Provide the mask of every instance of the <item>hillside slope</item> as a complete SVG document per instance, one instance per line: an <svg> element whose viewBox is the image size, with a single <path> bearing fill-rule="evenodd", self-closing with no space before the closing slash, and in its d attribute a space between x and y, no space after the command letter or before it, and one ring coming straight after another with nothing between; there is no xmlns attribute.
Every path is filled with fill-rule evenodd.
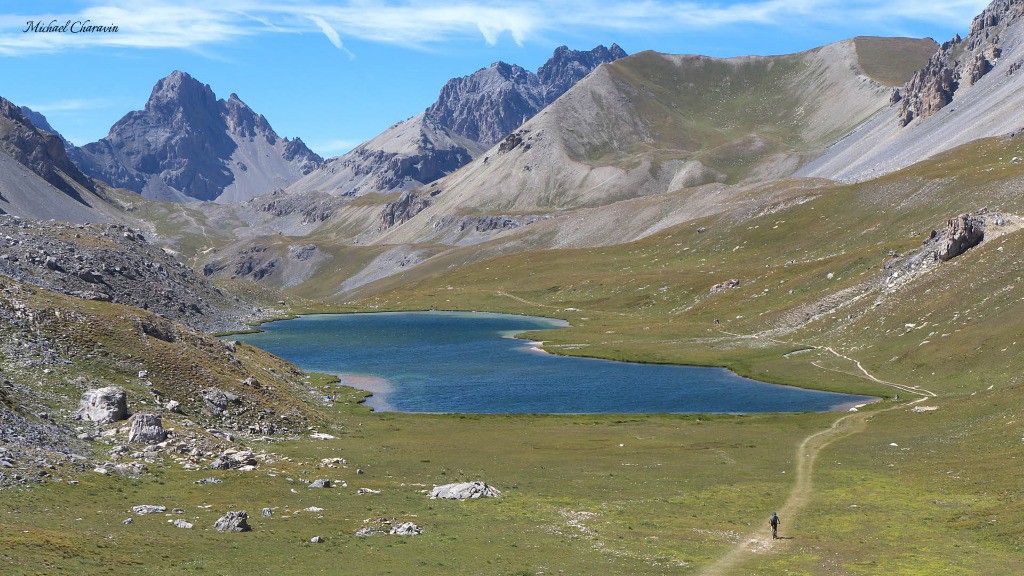
<svg viewBox="0 0 1024 576"><path fill-rule="evenodd" d="M599 65L624 57L626 53L614 43L610 48L599 46L589 51L571 50L564 46L558 48L547 62L535 74L517 65L497 62L470 75L449 80L441 90L437 100L422 113L392 126L379 135L341 156L328 160L321 167L290 187L289 191L298 193L323 192L334 195L349 196L405 190L426 184L455 171L469 162L556 99Z"/></svg>
<svg viewBox="0 0 1024 576"><path fill-rule="evenodd" d="M788 176L819 150L889 105L891 89L867 76L859 67L858 42L848 40L795 55L717 59L699 56L674 56L644 52L600 68L477 161L418 194L430 204L422 213L374 241L386 243L422 242L447 231L443 218L473 214L516 214L558 211L605 204L633 197L654 195L714 182L731 184L767 180ZM874 41L879 52L902 53L906 42ZM930 40L919 40L916 45L927 46Z"/></svg>
<svg viewBox="0 0 1024 576"><path fill-rule="evenodd" d="M973 20L970 33L961 39L959 35L942 45L926 65L897 93L898 105L884 110L830 147L826 153L800 169L797 175L829 178L842 181L862 181L906 167L942 152L977 139L1012 133L1024 127L1024 75L1019 72L1024 59L1024 4L1009 0L997 0Z"/></svg>

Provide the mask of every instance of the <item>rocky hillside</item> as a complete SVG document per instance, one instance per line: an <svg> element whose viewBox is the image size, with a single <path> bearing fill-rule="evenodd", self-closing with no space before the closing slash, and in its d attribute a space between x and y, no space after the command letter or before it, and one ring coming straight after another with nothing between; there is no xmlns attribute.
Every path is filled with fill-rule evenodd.
<svg viewBox="0 0 1024 576"><path fill-rule="evenodd" d="M72 158L86 174L116 186L130 189L149 198L177 201L201 200L240 201L289 185L318 166L322 160L299 139L280 138L265 118L252 110L233 93L227 100L217 99L210 87L178 70L157 82L143 110L130 112L112 127L107 137L71 151Z"/></svg>
<svg viewBox="0 0 1024 576"><path fill-rule="evenodd" d="M80 222L108 221L116 217L116 211L95 194L95 184L68 159L62 139L54 133L39 129L23 114L22 109L5 99L0 98L0 212L44 219L57 219Z"/></svg>
<svg viewBox="0 0 1024 576"><path fill-rule="evenodd" d="M0 277L0 488L57 478L70 479L85 471L133 477L173 459L187 468L232 468L257 464L258 455L236 449L225 454L237 437L293 436L304 431L316 418L309 402L313 397L302 373L290 364L248 345L221 341L144 310L96 300L82 300Z"/></svg>
<svg viewBox="0 0 1024 576"><path fill-rule="evenodd" d="M65 146L65 148L72 148L75 146L67 140L52 126L44 115L25 106L20 106L20 111L25 119L37 128L41 130L58 136Z"/></svg>
<svg viewBox="0 0 1024 576"><path fill-rule="evenodd" d="M1002 135L1019 130L1024 124L1024 76L1019 71L1024 62L1024 4L1018 0L995 0L973 20L967 37L957 36L941 45L926 64L901 88L892 93L893 106L876 116L848 136L839 140L821 157L800 170L799 175L824 177L845 181L860 181L906 167L939 153L980 138Z"/></svg>
<svg viewBox="0 0 1024 576"><path fill-rule="evenodd" d="M43 222L4 215L0 217L0 275L22 283L35 285L56 292L92 301L110 302L137 307L200 330L215 331L240 327L257 312L253 307L224 292L177 260L167 251L149 242L140 231L120 224L92 225L62 223L55 221Z"/></svg>
<svg viewBox="0 0 1024 576"><path fill-rule="evenodd" d="M599 46L589 51L575 51L563 46L535 73L516 65L497 62L468 76L450 80L441 90L437 101L423 113L397 124L346 154L329 160L319 169L295 184L288 190L298 192L321 191L336 195L357 196L368 193L406 190L433 181L462 167L551 103L598 66L627 56L621 48L614 44L610 48Z"/></svg>

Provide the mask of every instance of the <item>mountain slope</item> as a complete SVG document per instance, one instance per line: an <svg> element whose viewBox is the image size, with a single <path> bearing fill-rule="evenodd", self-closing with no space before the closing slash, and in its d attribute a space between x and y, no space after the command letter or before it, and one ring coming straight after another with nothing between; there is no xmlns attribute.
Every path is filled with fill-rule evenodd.
<svg viewBox="0 0 1024 576"><path fill-rule="evenodd" d="M518 66L497 62L468 76L452 79L441 89L438 100L423 113L394 125L379 135L342 156L328 160L321 167L290 187L289 191L301 192L320 191L335 195L356 196L372 192L402 191L431 182L465 165L553 101L600 64L613 61L627 54L614 44L609 48L599 46L590 51L577 51L561 46L535 74Z"/></svg>
<svg viewBox="0 0 1024 576"><path fill-rule="evenodd" d="M298 140L281 139L262 115L258 115L233 93L227 100L218 100L208 85L201 84L186 73L176 71L157 82L143 110L131 112L114 124L107 137L72 151L71 156L86 174L119 187L130 189L149 198L177 201L201 200L240 201L289 185L314 169L323 160Z"/></svg>
<svg viewBox="0 0 1024 576"><path fill-rule="evenodd" d="M78 222L99 222L114 219L117 211L96 195L93 182L78 170L66 155L62 139L55 134L38 129L23 115L21 109L5 99L0 98L0 212L40 219L57 219Z"/></svg>
<svg viewBox="0 0 1024 576"><path fill-rule="evenodd" d="M536 214L607 204L632 197L647 196L714 182L731 183L765 181L789 175L819 151L889 104L890 88L869 78L860 67L856 41L849 40L798 54L784 56L719 59L697 56L675 56L646 52L629 57L598 69L525 125L464 169L437 182L435 187L415 192L429 204L422 213L373 241L388 244L430 241L447 233L446 218L470 214ZM878 43L879 52L900 53L902 43ZM908 41L927 47L930 40Z"/></svg>
<svg viewBox="0 0 1024 576"><path fill-rule="evenodd" d="M861 181L902 168L976 139L1010 133L1024 126L1024 75L1019 70L1024 61L1024 3L1014 0L996 0L973 20L968 36L961 39L959 35L945 43L898 93L899 104L883 111L829 148L825 154L801 169L798 175L823 177L844 181Z"/></svg>

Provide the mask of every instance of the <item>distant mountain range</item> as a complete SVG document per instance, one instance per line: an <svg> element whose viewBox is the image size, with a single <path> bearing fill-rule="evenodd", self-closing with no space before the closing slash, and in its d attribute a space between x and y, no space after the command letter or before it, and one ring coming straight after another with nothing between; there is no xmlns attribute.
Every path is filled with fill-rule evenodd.
<svg viewBox="0 0 1024 576"><path fill-rule="evenodd" d="M402 191L434 181L464 166L549 105L601 64L615 61L628 55L617 44L610 47L598 46L589 51L572 50L564 46L557 48L551 58L534 73L514 64L497 62L468 76L449 80L441 90L437 101L420 114L397 124L346 154L330 160L288 189L293 192L319 191L342 196L358 196L372 192Z"/></svg>

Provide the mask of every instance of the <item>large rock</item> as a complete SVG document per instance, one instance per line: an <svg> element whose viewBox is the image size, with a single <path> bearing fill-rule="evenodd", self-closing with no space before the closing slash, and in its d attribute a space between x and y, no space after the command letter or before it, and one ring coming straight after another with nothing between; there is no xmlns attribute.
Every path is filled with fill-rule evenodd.
<svg viewBox="0 0 1024 576"><path fill-rule="evenodd" d="M481 481L473 481L475 482L456 483L439 486L435 486L430 493L430 499L476 499L484 497L500 497L500 491Z"/></svg>
<svg viewBox="0 0 1024 576"><path fill-rule="evenodd" d="M945 242L936 254L941 261L947 261L962 254L982 241L984 237L984 220L965 213L957 217L949 220L944 234Z"/></svg>
<svg viewBox="0 0 1024 576"><path fill-rule="evenodd" d="M214 528L220 532L246 532L252 530L247 522L248 516L245 511L240 511L236 512L232 511L226 514L216 521Z"/></svg>
<svg viewBox="0 0 1024 576"><path fill-rule="evenodd" d="M155 444L163 441L166 437L166 432L163 428L160 416L144 413L138 413L133 416L128 438L129 443Z"/></svg>
<svg viewBox="0 0 1024 576"><path fill-rule="evenodd" d="M78 410L74 413L74 418L102 423L109 423L127 419L128 415L125 389L114 386L87 390L81 397Z"/></svg>
<svg viewBox="0 0 1024 576"><path fill-rule="evenodd" d="M213 415L220 415L232 404L239 404L240 400L238 396L232 393L221 390L217 388L209 388L203 391L203 400L205 409Z"/></svg>
<svg viewBox="0 0 1024 576"><path fill-rule="evenodd" d="M404 522L392 528L389 532L390 535L409 536L421 535L423 532L422 528L416 524L411 522Z"/></svg>

